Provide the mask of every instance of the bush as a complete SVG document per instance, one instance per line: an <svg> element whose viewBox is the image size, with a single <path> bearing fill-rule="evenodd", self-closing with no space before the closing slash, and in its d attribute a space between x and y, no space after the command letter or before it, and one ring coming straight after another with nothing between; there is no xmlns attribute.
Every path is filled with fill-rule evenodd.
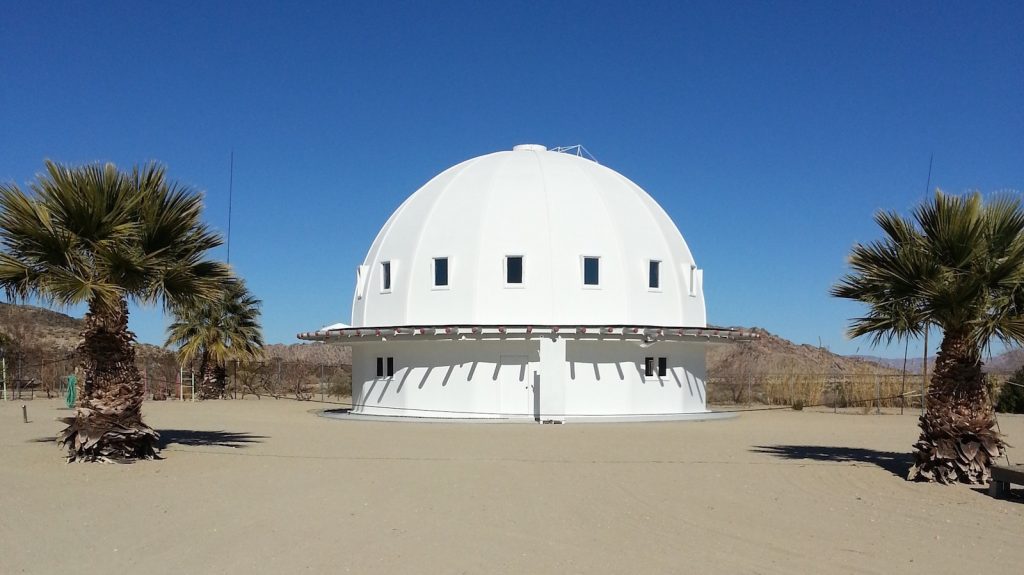
<svg viewBox="0 0 1024 575"><path fill-rule="evenodd" d="M1024 413L1024 367L1020 367L1003 385L1001 390L995 407L996 411L1004 413Z"/></svg>

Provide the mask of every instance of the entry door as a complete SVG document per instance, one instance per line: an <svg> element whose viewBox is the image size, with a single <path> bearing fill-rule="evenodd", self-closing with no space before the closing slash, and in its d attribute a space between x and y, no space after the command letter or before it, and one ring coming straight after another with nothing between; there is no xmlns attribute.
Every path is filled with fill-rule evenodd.
<svg viewBox="0 0 1024 575"><path fill-rule="evenodd" d="M499 383L501 390L501 410L503 414L527 416L533 413L533 379L530 372L528 358L524 355L501 355L499 363Z"/></svg>

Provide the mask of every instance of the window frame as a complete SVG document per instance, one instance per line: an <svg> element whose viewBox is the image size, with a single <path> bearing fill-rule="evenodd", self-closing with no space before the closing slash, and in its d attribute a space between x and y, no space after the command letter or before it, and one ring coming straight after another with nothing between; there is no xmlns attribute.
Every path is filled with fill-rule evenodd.
<svg viewBox="0 0 1024 575"><path fill-rule="evenodd" d="M661 356L657 358L657 374L659 378L667 377L668 373L667 356Z"/></svg>
<svg viewBox="0 0 1024 575"><path fill-rule="evenodd" d="M661 279L662 260L648 259L648 290L654 292L662 292ZM655 285L651 285L651 279L655 279Z"/></svg>
<svg viewBox="0 0 1024 575"><path fill-rule="evenodd" d="M431 280L432 282L431 289L436 290L446 290L450 289L451 281L451 258L448 256L440 256L431 258ZM445 264L445 284L441 285L437 284L437 262L440 260L444 260Z"/></svg>
<svg viewBox="0 0 1024 575"><path fill-rule="evenodd" d="M394 267L391 261L381 261L381 276L380 293L391 293L393 284L394 274Z"/></svg>
<svg viewBox="0 0 1024 575"><path fill-rule="evenodd" d="M376 378L380 379L383 378L394 378L394 356L376 356Z"/></svg>
<svg viewBox="0 0 1024 575"><path fill-rule="evenodd" d="M585 289L602 289L601 278L601 256L580 255L581 286ZM595 260L597 266L596 270L597 278L597 283L591 284L587 283L586 265L588 260Z"/></svg>
<svg viewBox="0 0 1024 575"><path fill-rule="evenodd" d="M649 356L644 358L644 377L649 378L654 377L655 369L655 357Z"/></svg>
<svg viewBox="0 0 1024 575"><path fill-rule="evenodd" d="M512 289L522 288L526 286L525 278L525 256L517 254L511 254L504 256L503 267L504 287ZM519 259L520 282L516 283L509 281L509 260L515 258Z"/></svg>

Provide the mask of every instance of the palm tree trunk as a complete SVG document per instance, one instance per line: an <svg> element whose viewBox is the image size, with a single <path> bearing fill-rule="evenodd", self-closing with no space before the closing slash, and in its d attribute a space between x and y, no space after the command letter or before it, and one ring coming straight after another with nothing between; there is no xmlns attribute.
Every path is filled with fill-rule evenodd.
<svg viewBox="0 0 1024 575"><path fill-rule="evenodd" d="M78 350L83 362L80 393L74 416L60 420L68 425L58 436L58 442L68 450L68 461L117 461L154 458L158 434L142 421L141 406L143 401L144 389L135 362L134 334L128 330L128 315L127 302L122 298L118 306L110 308L95 300L90 301Z"/></svg>
<svg viewBox="0 0 1024 575"><path fill-rule="evenodd" d="M227 398L226 390L227 380L227 370L225 365L218 364L215 369L215 378L217 387L222 398Z"/></svg>
<svg viewBox="0 0 1024 575"><path fill-rule="evenodd" d="M926 402L926 411L920 418L921 436L915 445L915 462L907 478L912 479L950 483L957 481L971 484L986 483L990 480L990 465L1003 452L1004 444L994 429L995 421L978 351L966 334L946 332L940 347Z"/></svg>
<svg viewBox="0 0 1024 575"><path fill-rule="evenodd" d="M222 396L222 390L218 385L216 370L217 367L215 362L211 360L208 353L205 350L202 355L200 367L201 375L201 380L199 398L203 400L210 399L220 399Z"/></svg>

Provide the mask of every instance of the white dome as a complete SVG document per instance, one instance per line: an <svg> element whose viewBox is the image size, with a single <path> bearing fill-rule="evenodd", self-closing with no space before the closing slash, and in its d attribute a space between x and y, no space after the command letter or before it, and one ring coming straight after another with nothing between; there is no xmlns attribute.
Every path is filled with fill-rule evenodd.
<svg viewBox="0 0 1024 575"><path fill-rule="evenodd" d="M636 325L705 327L706 321L701 274L679 230L660 206L644 190L620 174L585 158L533 145L519 145L512 151L497 152L468 160L443 171L408 198L391 216L375 239L358 273L352 312L353 327L473 324L531 325ZM508 257L522 257L522 284L507 284L506 263ZM584 258L598 257L598 285L584 285ZM435 286L435 258L447 258L447 286ZM657 262L658 288L650 287L651 261Z"/></svg>

